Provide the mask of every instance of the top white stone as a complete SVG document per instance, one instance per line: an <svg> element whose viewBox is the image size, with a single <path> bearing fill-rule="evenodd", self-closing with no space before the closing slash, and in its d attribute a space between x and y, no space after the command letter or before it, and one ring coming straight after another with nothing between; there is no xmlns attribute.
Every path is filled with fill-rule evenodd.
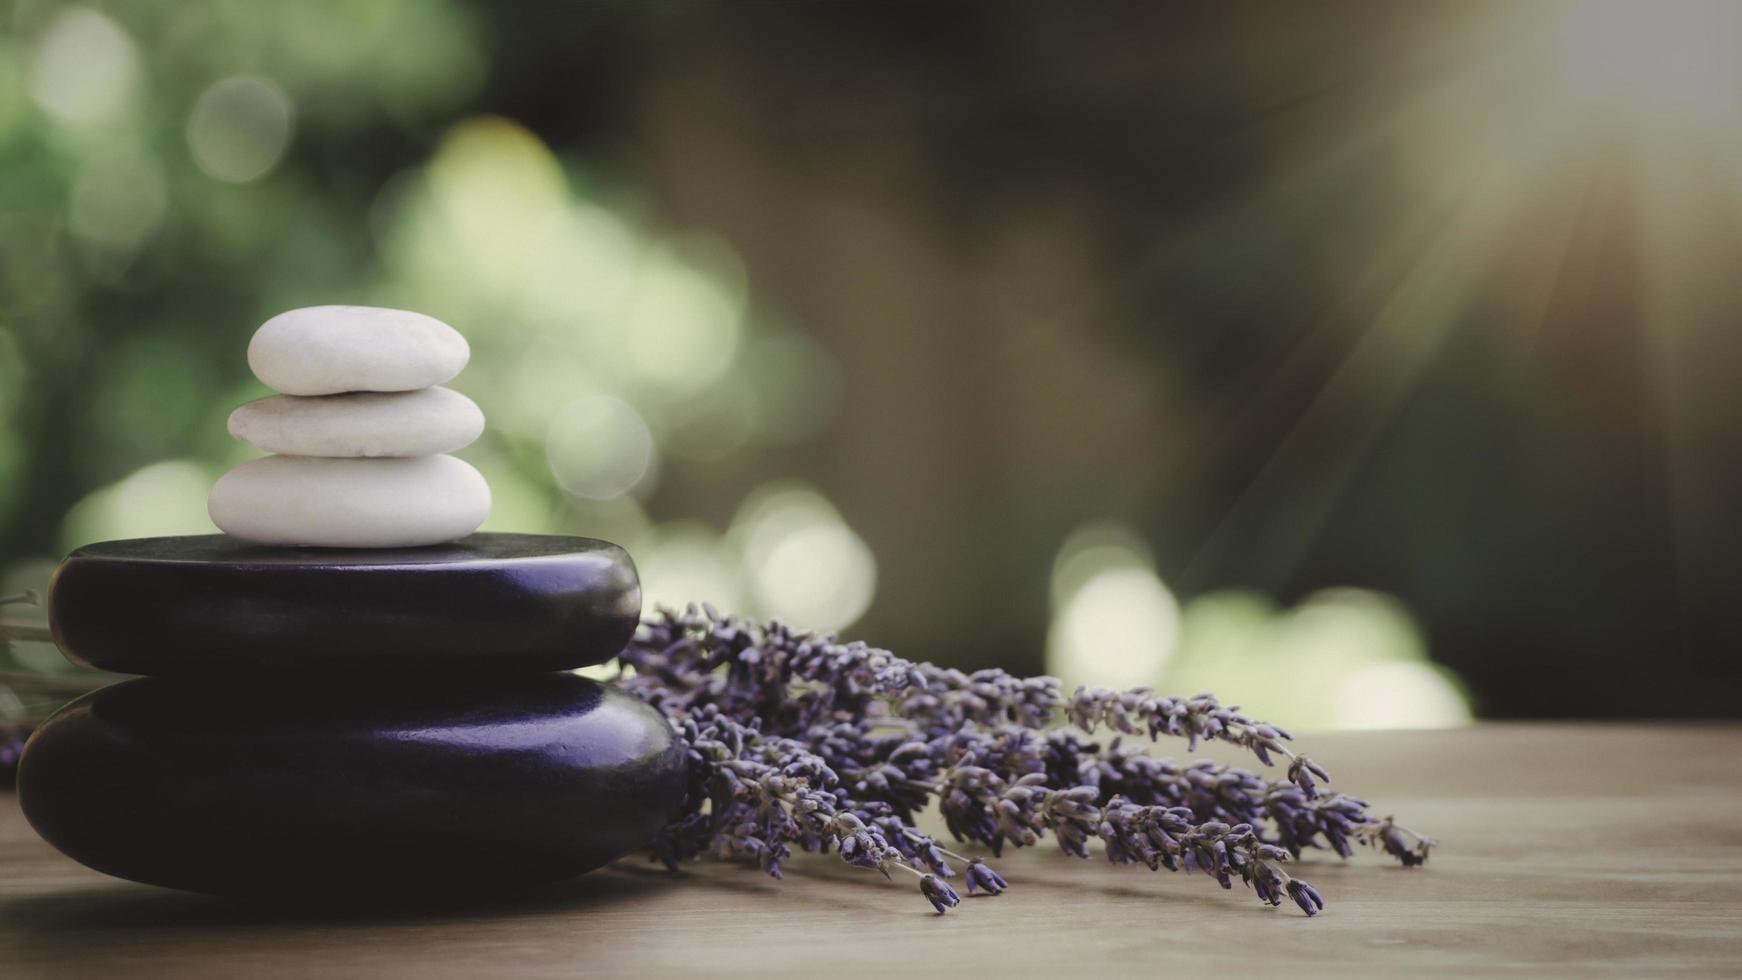
<svg viewBox="0 0 1742 980"><path fill-rule="evenodd" d="M255 333L247 350L250 369L266 385L284 394L310 396L356 391L409 391L437 385L454 378L466 366L470 352L466 340L449 325L421 313L384 308L355 306L318 306L287 311L266 321Z"/></svg>

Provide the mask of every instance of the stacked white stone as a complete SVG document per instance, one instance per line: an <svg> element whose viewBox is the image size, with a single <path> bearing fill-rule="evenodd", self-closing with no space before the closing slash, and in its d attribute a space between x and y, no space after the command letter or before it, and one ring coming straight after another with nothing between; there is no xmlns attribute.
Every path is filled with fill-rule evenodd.
<svg viewBox="0 0 1742 980"><path fill-rule="evenodd" d="M274 455L242 464L221 476L209 494L208 511L215 525L234 537L268 545L355 548L417 547L453 540L475 531L488 516L491 500L488 484L474 467L448 454L470 444L483 432L484 415L470 398L439 385L457 376L470 358L466 340L449 325L420 313L371 307L323 306L293 310L273 317L259 328L248 347L248 363L258 379L282 394L241 405L228 419L230 435Z"/></svg>

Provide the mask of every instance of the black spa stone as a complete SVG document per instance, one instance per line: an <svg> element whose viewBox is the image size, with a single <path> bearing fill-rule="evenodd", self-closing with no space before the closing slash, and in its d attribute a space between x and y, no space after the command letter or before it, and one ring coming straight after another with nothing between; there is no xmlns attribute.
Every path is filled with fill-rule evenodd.
<svg viewBox="0 0 1742 980"><path fill-rule="evenodd" d="M155 675L366 673L390 671L492 673L550 671L600 663L618 654L637 626L641 597L637 573L626 551L613 544L588 538L513 534L475 534L451 544L411 549L355 550L263 547L220 535L117 540L78 548L59 566L49 589L49 612L56 643L75 662L116 672Z"/></svg>
<svg viewBox="0 0 1742 980"><path fill-rule="evenodd" d="M127 681L77 699L47 720L28 741L18 769L18 801L34 829L67 855L99 871L146 883L226 895L261 896L478 893L573 876L643 847L683 799L685 751L658 714L632 697L566 673L482 681L321 691L277 684L217 687L160 677Z"/></svg>

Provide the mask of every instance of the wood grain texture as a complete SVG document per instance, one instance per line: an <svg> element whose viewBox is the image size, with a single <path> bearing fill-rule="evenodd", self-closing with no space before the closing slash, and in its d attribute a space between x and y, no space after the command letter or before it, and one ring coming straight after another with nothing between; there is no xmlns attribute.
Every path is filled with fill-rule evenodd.
<svg viewBox="0 0 1742 980"><path fill-rule="evenodd" d="M1072 860L1047 847L997 862L1014 887L1005 896L967 900L947 917L933 916L909 880L892 884L828 858L795 858L783 883L744 868L709 863L673 876L632 860L541 892L464 907L405 909L267 908L109 880L62 857L32 835L11 798L0 799L0 976L394 977L751 975L821 977L909 975L1451 976L1455 975L1682 976L1742 974L1742 726L1492 725L1458 732L1340 735L1301 739L1346 788L1442 842L1426 869L1404 870L1369 852L1348 863L1309 857L1297 870L1325 893L1330 907L1318 919L1262 906L1247 891L1222 892L1208 879Z"/></svg>

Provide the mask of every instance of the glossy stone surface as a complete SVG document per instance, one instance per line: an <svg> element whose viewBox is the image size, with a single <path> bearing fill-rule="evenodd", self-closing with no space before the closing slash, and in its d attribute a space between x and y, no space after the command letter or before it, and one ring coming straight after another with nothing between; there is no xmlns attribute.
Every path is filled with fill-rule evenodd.
<svg viewBox="0 0 1742 980"><path fill-rule="evenodd" d="M642 600L637 574L629 556L617 545L583 537L477 533L452 544L416 549L352 550L293 549L253 546L222 535L134 539L98 543L73 551L57 570L49 588L50 623L61 652L76 662L122 673L188 676L247 674L351 676L382 672L494 674L559 670L603 662L618 654L637 626Z"/></svg>
<svg viewBox="0 0 1742 980"><path fill-rule="evenodd" d="M215 686L158 678L128 681L82 697L47 719L27 743L18 773L18 801L34 829L68 856L107 874L158 885L230 895L353 894L498 889L569 877L641 848L682 801L686 756L666 722L642 702L567 673L444 685L299 689L283 685Z"/></svg>

